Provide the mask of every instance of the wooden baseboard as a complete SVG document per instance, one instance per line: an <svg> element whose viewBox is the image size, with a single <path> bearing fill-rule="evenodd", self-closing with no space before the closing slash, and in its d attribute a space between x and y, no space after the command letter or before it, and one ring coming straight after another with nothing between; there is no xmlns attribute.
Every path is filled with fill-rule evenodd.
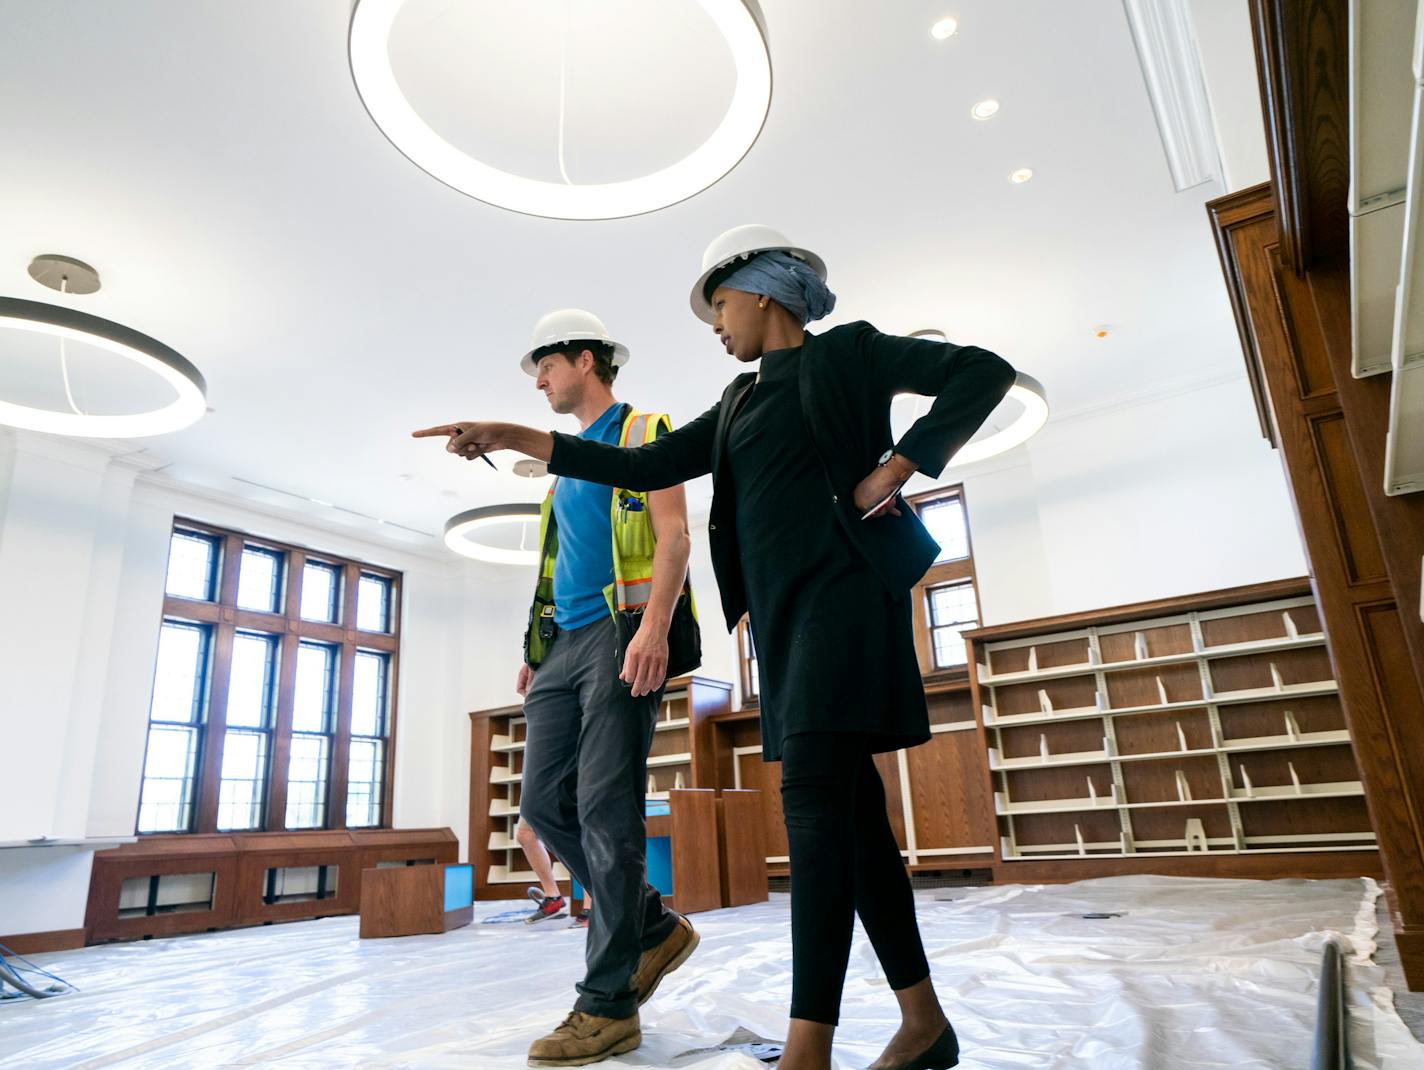
<svg viewBox="0 0 1424 1070"><path fill-rule="evenodd" d="M82 948L85 944L85 929L73 929L0 936L0 944L16 954L25 955Z"/></svg>
<svg viewBox="0 0 1424 1070"><path fill-rule="evenodd" d="M1182 857L1094 858L1042 861L1029 860L998 863L993 868L994 884L1035 883L1060 883L1111 876L1149 874L1236 879L1335 879L1367 876L1379 879L1383 872L1379 852L1372 850L1289 854L1224 855L1191 859Z"/></svg>

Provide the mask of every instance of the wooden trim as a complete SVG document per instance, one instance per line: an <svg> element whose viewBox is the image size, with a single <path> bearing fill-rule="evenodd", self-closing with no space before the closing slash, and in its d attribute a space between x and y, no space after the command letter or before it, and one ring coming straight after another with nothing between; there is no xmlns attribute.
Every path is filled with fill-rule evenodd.
<svg viewBox="0 0 1424 1070"><path fill-rule="evenodd" d="M1297 578L1243 586L1198 594L1184 595L1091 611L1086 611L982 628L966 633L966 638L978 641L991 642L1050 632L1071 630L1092 625L1106 625L1161 616L1168 616L1191 610L1203 610L1310 595L1312 590L1309 578Z"/></svg>
<svg viewBox="0 0 1424 1070"><path fill-rule="evenodd" d="M738 622L735 630L740 686L740 699L742 708L753 709L759 708L759 692L753 688L751 678L751 659L746 656L746 648L751 645L751 638L749 616L744 614Z"/></svg>
<svg viewBox="0 0 1424 1070"><path fill-rule="evenodd" d="M1060 883L1105 877L1138 874L1158 874L1172 870L1185 873L1189 864L1191 876L1242 879L1337 879L1367 876L1378 879L1383 873L1378 851L1371 849L1357 852L1332 852L1289 854L1202 855L1198 858L1172 857L1155 859L1146 855L1133 858L1094 858L1044 861L1022 860L1006 862L996 856L993 872L994 883Z"/></svg>
<svg viewBox="0 0 1424 1070"><path fill-rule="evenodd" d="M58 951L72 950L85 946L85 929L80 928L0 936L0 943L16 955L27 955Z"/></svg>
<svg viewBox="0 0 1424 1070"><path fill-rule="evenodd" d="M930 617L929 591L933 588L953 583L968 581L974 594L977 619L982 621L982 608L974 565L972 529L969 520L969 507L962 483L914 495L906 499L918 516L921 506L957 498L963 507L968 555L964 558L932 565L912 591L912 625L917 658L922 677L929 679L947 674L961 679L968 678L968 665L961 669L941 668L935 664Z"/></svg>
<svg viewBox="0 0 1424 1070"><path fill-rule="evenodd" d="M1349 86L1348 7L1345 0L1251 0L1250 9L1275 208L1274 215L1285 260L1297 275L1321 262L1348 256L1348 146Z"/></svg>

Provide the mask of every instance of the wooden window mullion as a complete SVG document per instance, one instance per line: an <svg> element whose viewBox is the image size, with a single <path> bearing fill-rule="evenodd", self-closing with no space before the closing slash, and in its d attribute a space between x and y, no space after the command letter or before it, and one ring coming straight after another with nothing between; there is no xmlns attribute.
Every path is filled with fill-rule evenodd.
<svg viewBox="0 0 1424 1070"><path fill-rule="evenodd" d="M207 710L202 736L202 752L197 789L197 818L193 829L200 833L215 833L222 764L222 755L226 726L226 712L233 646L236 628L228 623L216 626L211 645Z"/></svg>
<svg viewBox="0 0 1424 1070"><path fill-rule="evenodd" d="M299 551L287 551L287 567L282 623L285 633L281 638L281 656L269 779L269 803L265 828L269 831L285 831L293 713L300 638L297 628L301 596L305 555Z"/></svg>
<svg viewBox="0 0 1424 1070"><path fill-rule="evenodd" d="M327 828L340 829L346 828L346 810L349 776L349 763L355 658L358 633L356 629L357 603L361 570L357 564L346 564L341 585L340 617L343 627L343 640L339 648L339 664L335 731L333 737L330 765Z"/></svg>
<svg viewBox="0 0 1424 1070"><path fill-rule="evenodd" d="M393 650L388 658L386 687L387 701L383 751L384 763L382 773L382 796L380 826L390 828L393 824L393 800L396 710L396 702L399 654ZM394 629L394 618L390 624Z"/></svg>

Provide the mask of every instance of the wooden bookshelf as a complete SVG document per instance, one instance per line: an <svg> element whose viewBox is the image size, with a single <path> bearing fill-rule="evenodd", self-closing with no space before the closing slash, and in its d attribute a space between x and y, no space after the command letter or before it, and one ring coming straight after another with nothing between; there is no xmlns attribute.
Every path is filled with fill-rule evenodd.
<svg viewBox="0 0 1424 1070"><path fill-rule="evenodd" d="M519 810L526 728L522 705L471 712L470 860L475 866L475 899L523 898L527 886L538 882L514 836ZM686 676L667 682L648 759L649 800L667 800L671 790L717 787L709 719L729 708L731 684L698 676ZM556 861L555 876L567 891L571 874Z"/></svg>
<svg viewBox="0 0 1424 1070"><path fill-rule="evenodd" d="M1314 876L1380 873L1377 850L1329 653L1308 581L1301 579L967 632L986 787L991 792L997 829L995 880L1061 880L1128 872L1261 876Z"/></svg>

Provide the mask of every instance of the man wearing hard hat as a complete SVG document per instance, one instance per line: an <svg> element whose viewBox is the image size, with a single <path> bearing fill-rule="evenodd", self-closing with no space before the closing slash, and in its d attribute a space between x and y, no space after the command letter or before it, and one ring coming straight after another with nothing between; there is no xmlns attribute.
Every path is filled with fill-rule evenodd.
<svg viewBox="0 0 1424 1070"><path fill-rule="evenodd" d="M597 915L590 923L584 975L574 1013L552 1034L533 1043L530 1064L579 1065L631 1050L640 1044L638 1010L665 976L688 959L700 939L686 919L668 910L646 880L644 811L648 756L666 677L689 672L700 663L700 644L687 569L690 545L683 487L643 493L572 479L556 479L541 504L539 572L518 682L527 722L520 815L597 900ZM649 443L671 427L667 414L643 413L616 400L611 386L630 353L609 335L600 319L587 312L568 308L541 318L521 363L556 413L577 417L582 438L621 446Z"/></svg>

